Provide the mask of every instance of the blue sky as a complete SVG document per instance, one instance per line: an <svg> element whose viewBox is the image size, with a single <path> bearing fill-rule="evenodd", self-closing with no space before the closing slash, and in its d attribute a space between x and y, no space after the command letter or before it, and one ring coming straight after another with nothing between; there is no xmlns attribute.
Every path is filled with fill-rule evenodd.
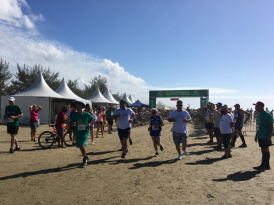
<svg viewBox="0 0 274 205"><path fill-rule="evenodd" d="M86 82L100 73L109 79L109 86L112 91L131 94L137 99L148 102L148 90L197 88L210 89L210 100L214 102L220 101L231 106L236 103L241 103L243 108L252 107L252 103L260 100L264 101L269 108L274 108L272 86L274 58L274 24L274 1L182 1L151 1L147 0L131 1L93 1L89 0L75 1L33 1L0 0L6 4L5 8L0 9L0 23L2 30L7 32L0 32L0 45L5 47L9 52L0 51L0 56L10 62L12 69L17 62L31 65L39 63L60 72L60 76L69 79L75 79L82 76ZM198 99L185 99L183 101L196 107L200 104ZM169 105L174 105L167 99L160 99ZM15 44L9 43L14 39L21 42ZM26 21L27 16L33 25Z"/></svg>

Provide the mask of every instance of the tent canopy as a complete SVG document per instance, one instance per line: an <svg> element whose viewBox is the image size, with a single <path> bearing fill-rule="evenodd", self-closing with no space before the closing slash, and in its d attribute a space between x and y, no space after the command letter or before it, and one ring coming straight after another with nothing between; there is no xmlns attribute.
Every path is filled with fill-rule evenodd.
<svg viewBox="0 0 274 205"><path fill-rule="evenodd" d="M43 97L47 97L60 98L64 98L64 97L60 95L55 92L48 86L43 77L41 73L42 72L39 72L36 80L29 88L21 93L13 95L14 96L26 96Z"/></svg>
<svg viewBox="0 0 274 205"><path fill-rule="evenodd" d="M128 97L131 102L134 103L135 101L132 96L133 95L129 95L129 97Z"/></svg>
<svg viewBox="0 0 274 205"><path fill-rule="evenodd" d="M143 103L138 100L134 103L129 105L129 107L149 107L149 105Z"/></svg>
<svg viewBox="0 0 274 205"><path fill-rule="evenodd" d="M106 90L103 95L105 98L114 104L119 104L112 95L109 90L110 89L106 89Z"/></svg>
<svg viewBox="0 0 274 205"><path fill-rule="evenodd" d="M101 93L98 87L97 88L93 94L90 98L87 99L92 101L90 102L97 103L103 103L110 104L114 104L114 103L106 99Z"/></svg>
<svg viewBox="0 0 274 205"><path fill-rule="evenodd" d="M128 104L132 104L132 103L127 96L126 93L122 96L121 100L125 100L123 101L130 103Z"/></svg>
<svg viewBox="0 0 274 205"><path fill-rule="evenodd" d="M57 93L64 97L69 99L73 99L79 101L80 101L86 104L87 103L89 103L90 105L91 101L90 100L86 100L80 97L73 93L67 85L64 79L64 77L61 82L59 87L56 89L56 93Z"/></svg>

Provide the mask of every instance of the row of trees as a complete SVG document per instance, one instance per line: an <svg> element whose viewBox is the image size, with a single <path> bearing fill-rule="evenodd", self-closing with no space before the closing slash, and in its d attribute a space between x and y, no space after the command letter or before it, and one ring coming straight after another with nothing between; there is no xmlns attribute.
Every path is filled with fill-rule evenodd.
<svg viewBox="0 0 274 205"><path fill-rule="evenodd" d="M41 72L46 82L51 89L55 90L60 86L59 72L55 72L51 71L49 67L44 69L43 66L35 64L33 67L25 66L27 65L21 66L17 63L17 72L13 75L9 69L9 63L1 58L0 63L0 96L5 95L11 95L22 92L30 87L35 81L39 72ZM82 98L86 99L92 95L98 86L102 94L104 93L108 87L106 78L100 75L98 77L94 77L89 83L88 85L85 85L85 88L81 89L77 80L68 80L67 83L68 87L77 95ZM116 94L112 93L113 97L118 101L123 97L117 93Z"/></svg>

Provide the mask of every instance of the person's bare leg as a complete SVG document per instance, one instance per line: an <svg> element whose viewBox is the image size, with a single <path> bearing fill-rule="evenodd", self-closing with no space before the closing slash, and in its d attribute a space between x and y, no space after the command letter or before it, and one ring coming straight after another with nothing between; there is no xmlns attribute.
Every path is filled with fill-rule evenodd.
<svg viewBox="0 0 274 205"><path fill-rule="evenodd" d="M33 129L31 129L31 140L32 142L34 138L33 135Z"/></svg>
<svg viewBox="0 0 274 205"><path fill-rule="evenodd" d="M37 142L36 141L36 129L34 129L33 136L33 141Z"/></svg>
<svg viewBox="0 0 274 205"><path fill-rule="evenodd" d="M222 137L216 137L218 146L221 147L222 147Z"/></svg>
<svg viewBox="0 0 274 205"><path fill-rule="evenodd" d="M153 136L152 139L155 151L158 151L157 145L157 141L155 136Z"/></svg>
<svg viewBox="0 0 274 205"><path fill-rule="evenodd" d="M213 130L211 129L207 131L209 132L208 133L211 141L213 141L213 136L214 138L213 134Z"/></svg>
<svg viewBox="0 0 274 205"><path fill-rule="evenodd" d="M122 143L122 148L123 152L126 152L127 148L127 139L125 138L123 138Z"/></svg>
<svg viewBox="0 0 274 205"><path fill-rule="evenodd" d="M185 150L187 146L187 144L182 144L182 149Z"/></svg>
<svg viewBox="0 0 274 205"><path fill-rule="evenodd" d="M100 129L100 124L98 124L97 127L97 132L96 136L98 139L99 127Z"/></svg>
<svg viewBox="0 0 274 205"><path fill-rule="evenodd" d="M181 155L181 153L180 144L178 144L177 146L176 144L176 149L179 155Z"/></svg>
<svg viewBox="0 0 274 205"><path fill-rule="evenodd" d="M85 157L86 159L87 154L86 156L86 151L84 146L82 145L80 145L80 149L84 159Z"/></svg>
<svg viewBox="0 0 274 205"><path fill-rule="evenodd" d="M67 146L64 146L64 139L65 138L61 137L61 147L64 148Z"/></svg>
<svg viewBox="0 0 274 205"><path fill-rule="evenodd" d="M90 128L91 138L91 142L94 142L94 128L92 127Z"/></svg>
<svg viewBox="0 0 274 205"><path fill-rule="evenodd" d="M15 135L14 134L10 134L11 138L11 146L12 150L15 142Z"/></svg>
<svg viewBox="0 0 274 205"><path fill-rule="evenodd" d="M102 138L104 138L104 124L101 125Z"/></svg>

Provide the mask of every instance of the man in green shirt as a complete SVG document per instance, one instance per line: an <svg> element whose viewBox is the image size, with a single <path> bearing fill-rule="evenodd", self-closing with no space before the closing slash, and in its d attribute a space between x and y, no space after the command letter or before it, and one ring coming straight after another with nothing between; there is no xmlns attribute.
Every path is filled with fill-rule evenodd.
<svg viewBox="0 0 274 205"><path fill-rule="evenodd" d="M256 105L255 110L260 113L257 117L256 122L256 130L257 130L255 138L255 142L259 141L258 142L260 147L261 147L262 157L262 162L260 166L256 167L254 167L254 169L260 171L269 170L270 168L269 161L270 157L269 146L271 143L271 137L273 129L273 118L270 113L265 111L264 108L264 103L260 101L257 102L252 105Z"/></svg>
<svg viewBox="0 0 274 205"><path fill-rule="evenodd" d="M110 107L108 107L107 114L108 128L109 134L112 134L111 130L112 132L113 120L112 118L111 118L114 111L114 107L112 106Z"/></svg>
<svg viewBox="0 0 274 205"><path fill-rule="evenodd" d="M75 127L76 147L80 149L83 156L83 165L87 165L87 163L89 160L89 158L87 156L85 148L86 147L90 129L91 125L92 124L94 120L93 119L94 117L89 113L85 111L83 111L83 108L85 108L85 104L81 102L76 101L73 106L76 107L77 112L74 113L70 118L71 127L72 126L76 126Z"/></svg>
<svg viewBox="0 0 274 205"><path fill-rule="evenodd" d="M19 129L19 125L18 118L22 117L23 115L21 108L17 105L15 105L15 99L14 97L10 97L9 100L9 105L5 107L4 121L7 121L7 133L10 134L11 138L11 144L10 153L13 153L14 151L14 150L18 150L19 151L20 149L17 138L16 137L17 134ZM14 149L13 148L14 144L16 145L15 149Z"/></svg>

